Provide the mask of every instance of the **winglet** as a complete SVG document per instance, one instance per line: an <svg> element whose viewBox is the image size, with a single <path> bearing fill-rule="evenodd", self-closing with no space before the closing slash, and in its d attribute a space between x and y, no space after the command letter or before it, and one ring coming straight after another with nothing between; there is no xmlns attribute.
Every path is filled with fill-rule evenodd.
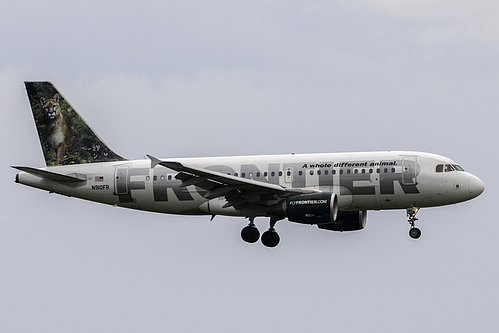
<svg viewBox="0 0 499 333"><path fill-rule="evenodd" d="M147 154L146 155L151 161L151 169L154 169L157 165L161 163L161 160L157 158Z"/></svg>

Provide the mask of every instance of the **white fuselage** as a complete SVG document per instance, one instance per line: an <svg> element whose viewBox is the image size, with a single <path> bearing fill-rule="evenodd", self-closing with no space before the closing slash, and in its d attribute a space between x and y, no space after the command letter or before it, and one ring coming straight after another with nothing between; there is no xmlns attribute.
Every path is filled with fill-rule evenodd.
<svg viewBox="0 0 499 333"><path fill-rule="evenodd" d="M458 203L478 196L483 190L483 184L475 175L456 169L437 172L437 165L457 165L454 161L442 156L421 152L398 151L390 152L304 154L193 158L174 159L186 165L278 185L288 188L298 188L336 193L338 197L338 208L343 211L362 210L403 209L413 207L431 207ZM151 160L146 159L125 161L48 167L41 169L65 175L84 174L87 181L76 183L58 182L24 172L18 174L17 181L23 184L61 194L122 207L172 214L210 214L248 216L248 212L231 207L222 208L225 202L224 197L209 200L204 197L206 191L193 185L181 187L181 181L175 178L177 172L159 165L151 169ZM253 215L265 215L264 210Z"/></svg>

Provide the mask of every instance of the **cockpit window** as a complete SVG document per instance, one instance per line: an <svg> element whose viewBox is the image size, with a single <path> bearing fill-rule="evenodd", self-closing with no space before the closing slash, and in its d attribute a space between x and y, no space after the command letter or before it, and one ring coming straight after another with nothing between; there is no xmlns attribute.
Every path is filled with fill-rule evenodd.
<svg viewBox="0 0 499 333"><path fill-rule="evenodd" d="M444 164L438 164L436 167L436 172L445 172L460 171L464 171L463 168L458 165Z"/></svg>
<svg viewBox="0 0 499 333"><path fill-rule="evenodd" d="M452 165L448 164L446 164L445 167L445 172L448 172L455 171L454 167Z"/></svg>

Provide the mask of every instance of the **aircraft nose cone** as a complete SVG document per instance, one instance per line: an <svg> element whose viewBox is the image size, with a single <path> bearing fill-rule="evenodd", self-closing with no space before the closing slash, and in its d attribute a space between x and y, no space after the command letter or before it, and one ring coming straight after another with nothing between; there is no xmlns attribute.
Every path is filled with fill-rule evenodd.
<svg viewBox="0 0 499 333"><path fill-rule="evenodd" d="M474 198L480 195L484 190L484 183L477 177L473 175L468 179L469 188L469 192L470 198Z"/></svg>

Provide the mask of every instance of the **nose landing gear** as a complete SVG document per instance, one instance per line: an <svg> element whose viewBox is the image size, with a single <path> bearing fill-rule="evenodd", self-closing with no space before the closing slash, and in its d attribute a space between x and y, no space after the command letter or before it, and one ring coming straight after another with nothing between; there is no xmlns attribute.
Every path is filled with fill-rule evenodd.
<svg viewBox="0 0 499 333"><path fill-rule="evenodd" d="M408 221L411 226L411 228L409 231L409 236L414 239L416 239L420 238L421 234L421 230L415 227L415 222L419 219L415 217L421 208L415 207L410 207L412 208L407 208L406 212L407 210Z"/></svg>

